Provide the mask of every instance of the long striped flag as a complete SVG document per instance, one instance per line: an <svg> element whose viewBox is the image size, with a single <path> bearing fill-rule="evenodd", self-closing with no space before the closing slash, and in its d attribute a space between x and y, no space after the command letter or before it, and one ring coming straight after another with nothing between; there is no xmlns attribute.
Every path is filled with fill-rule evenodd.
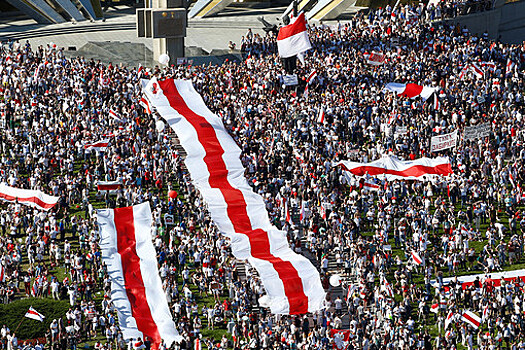
<svg viewBox="0 0 525 350"><path fill-rule="evenodd" d="M429 180L431 176L441 175L446 176L452 173L451 165L449 159L444 157L432 158L420 158L413 161L402 161L395 157L389 156L367 163L362 163L347 161L340 161L334 165L341 166L344 170L361 177L369 175L382 179L384 178L389 181L400 179Z"/></svg>
<svg viewBox="0 0 525 350"><path fill-rule="evenodd" d="M27 205L37 209L48 210L52 208L58 203L59 197L51 196L37 190L33 190L17 188L9 186L4 184L0 184L0 200L11 202L17 202L21 204Z"/></svg>
<svg viewBox="0 0 525 350"><path fill-rule="evenodd" d="M232 252L237 259L247 259L258 271L265 289L268 294L271 312L275 314L303 314L317 311L324 308L325 293L318 272L308 259L292 251L284 233L271 224L263 198L252 190L244 176L244 168L240 160L241 150L225 129L221 119L207 108L202 98L193 87L191 81L167 79L160 81L154 77L147 85L144 91L151 103L176 133L187 154L185 162L194 183L207 203L212 218L220 232L231 239Z"/></svg>
<svg viewBox="0 0 525 350"><path fill-rule="evenodd" d="M111 297L118 314L120 328L125 339L148 337L152 339L152 349L157 349L163 340L168 349L173 342L182 340L175 327L169 308L157 267L156 253L151 240L151 227L152 219L149 201L132 207L112 209L97 209L97 218L101 240L102 260L106 264L111 281Z"/></svg>

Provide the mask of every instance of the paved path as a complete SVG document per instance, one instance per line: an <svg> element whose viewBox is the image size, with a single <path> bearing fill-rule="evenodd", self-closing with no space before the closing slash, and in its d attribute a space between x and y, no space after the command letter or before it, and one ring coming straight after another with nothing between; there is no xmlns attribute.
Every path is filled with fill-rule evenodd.
<svg viewBox="0 0 525 350"><path fill-rule="evenodd" d="M93 22L87 21L75 23L68 23L49 25L41 25L30 19L20 19L0 20L0 41L9 39L28 40L33 45L45 45L53 41L57 46L67 48L74 45L78 50L89 41L94 42L114 41L122 42L141 43L152 49L152 39L137 38L136 31L134 10L127 7L121 7L120 11L112 10L108 11L105 22L99 21ZM272 21L285 9L280 8L266 9L251 9L233 8L225 11L219 16L213 18L196 20L190 20L186 40L186 46L198 46L209 52L213 49L227 49L230 40L234 40L239 45L240 38L251 28L256 33L263 34L262 27L257 17L261 15Z"/></svg>
<svg viewBox="0 0 525 350"><path fill-rule="evenodd" d="M105 12L105 21L69 23L46 25L37 24L34 20L22 18L0 18L0 42L9 39L28 40L33 45L45 45L51 42L55 43L59 47L67 48L73 46L79 49L89 42L122 42L141 43L151 50L153 45L151 39L137 38L135 22L135 9L124 6L120 6ZM241 36L247 32L248 28L252 28L254 33L264 34L261 23L256 19L262 15L268 22L277 23L278 18L285 11L284 7L265 8L243 7L236 5L227 8L214 17L202 19L191 19L189 23L185 45L199 47L208 52L214 49L228 49L229 40L236 42L238 48ZM360 9L356 7L347 10L342 17L346 18ZM330 21L326 23L335 23L335 21Z"/></svg>

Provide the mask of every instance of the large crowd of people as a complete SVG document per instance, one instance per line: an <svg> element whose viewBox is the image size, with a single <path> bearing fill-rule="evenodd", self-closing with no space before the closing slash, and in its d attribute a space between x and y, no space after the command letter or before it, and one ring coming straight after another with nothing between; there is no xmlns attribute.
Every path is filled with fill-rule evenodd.
<svg viewBox="0 0 525 350"><path fill-rule="evenodd" d="M2 126L0 134L0 181L14 187L37 189L61 198L54 209L45 212L17 203L1 203L0 262L7 278L0 282L0 299L3 304L28 296L66 300L72 308L61 318L50 321L46 348L71 350L92 339L94 349L150 348L150 339L123 340L110 296L110 281L101 260L94 208L127 206L149 201L153 212L152 241L157 251L159 271L176 326L185 340L174 348L295 349L457 349L459 344L468 349L525 349L524 284L519 279L495 288L488 278L463 289L459 283L444 284L445 277L517 269L523 261L525 219L522 188L525 184L524 93L525 45L511 45L488 40L486 35L472 36L466 28L444 26L434 23L435 9L419 5L408 5L359 14L347 22L334 25L310 25L309 34L313 47L296 67L299 85L285 87L274 34L261 35L248 32L239 43L244 60L215 66L174 65L143 70L84 58L65 59L62 49L51 45L36 48L21 42L3 42L0 58L0 110ZM147 113L139 103L142 95L140 79L153 76L190 79L211 110L218 115L241 149L248 183L263 196L272 222L286 232L292 249L309 257L319 269L327 295L326 309L311 315L275 316L257 303L264 292L256 271L232 256L228 242L214 226L184 166L184 153L171 130L156 127L160 115ZM374 192L363 187L363 179L347 175L336 164L339 160L370 161L388 154L404 159L448 155L454 172L450 177L416 181L371 179L381 186ZM456 148L430 153L430 137L490 122L490 137L459 141ZM382 89L388 82L415 83L438 88L439 107L420 98L409 100ZM0 333L2 348L42 348L19 339L5 324ZM460 320L462 308L484 316L478 329ZM98 181L121 181L124 187L111 194L96 191ZM111 139L107 151L86 151L84 145L105 138ZM381 52L387 58L382 65L368 65L364 53ZM483 76L461 70L472 63L483 65ZM335 274L342 276L344 289L332 287L328 279ZM286 219L284 200L290 204L291 220ZM412 252L419 254L424 263L414 263ZM311 81L306 80L314 70L318 75ZM334 330L345 329L341 340ZM457 311L449 325L446 317Z"/></svg>

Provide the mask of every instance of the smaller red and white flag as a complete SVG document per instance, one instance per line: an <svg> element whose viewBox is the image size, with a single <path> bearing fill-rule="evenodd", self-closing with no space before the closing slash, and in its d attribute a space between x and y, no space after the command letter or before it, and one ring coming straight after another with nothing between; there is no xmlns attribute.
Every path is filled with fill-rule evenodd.
<svg viewBox="0 0 525 350"><path fill-rule="evenodd" d="M365 52L364 57L368 64L373 65L382 65L385 61L386 58L384 54L382 53L373 52L371 53L366 53Z"/></svg>
<svg viewBox="0 0 525 350"><path fill-rule="evenodd" d="M394 298L394 292L392 286L388 281L386 278L383 280L383 284L384 290L389 297Z"/></svg>
<svg viewBox="0 0 525 350"><path fill-rule="evenodd" d="M445 331L453 320L455 315L455 313L451 311L450 311L447 316L445 320L445 321L444 325Z"/></svg>
<svg viewBox="0 0 525 350"><path fill-rule="evenodd" d="M318 74L316 70L314 69L309 75L306 80L307 84L308 85L312 83L315 78L316 78Z"/></svg>
<svg viewBox="0 0 525 350"><path fill-rule="evenodd" d="M471 63L470 68L470 69L477 78L482 78L484 75L484 71L475 63Z"/></svg>
<svg viewBox="0 0 525 350"><path fill-rule="evenodd" d="M5 268L4 266L0 264L0 283L1 283L5 282L6 278Z"/></svg>
<svg viewBox="0 0 525 350"><path fill-rule="evenodd" d="M323 220L326 220L327 216L326 212L326 208L325 208L323 203L322 202L320 207L321 215L321 216Z"/></svg>
<svg viewBox="0 0 525 350"><path fill-rule="evenodd" d="M412 259L417 265L421 265L423 262L422 258L420 256L416 251L412 251L411 254Z"/></svg>
<svg viewBox="0 0 525 350"><path fill-rule="evenodd" d="M496 42L493 42L490 46L489 50L490 48L491 52L496 46Z"/></svg>
<svg viewBox="0 0 525 350"><path fill-rule="evenodd" d="M496 68L496 64L493 62L482 62L481 66L482 68L486 68L490 70L490 71L494 71Z"/></svg>
<svg viewBox="0 0 525 350"><path fill-rule="evenodd" d="M363 183L363 189L366 189L372 191L377 191L380 189L380 185L379 185L372 181L374 180L368 180Z"/></svg>
<svg viewBox="0 0 525 350"><path fill-rule="evenodd" d="M512 73L514 69L516 64L509 58L507 61L506 70L506 75L508 75Z"/></svg>
<svg viewBox="0 0 525 350"><path fill-rule="evenodd" d="M509 179L511 183L513 188L516 188L516 184L515 183L514 178L511 172L509 172Z"/></svg>
<svg viewBox="0 0 525 350"><path fill-rule="evenodd" d="M496 89L499 93L501 90L501 84L499 80L498 79L494 79L492 84L493 90Z"/></svg>
<svg viewBox="0 0 525 350"><path fill-rule="evenodd" d="M85 144L84 147L87 150L92 150L105 151L108 146L110 140L108 139L102 139L102 140L89 144Z"/></svg>
<svg viewBox="0 0 525 350"><path fill-rule="evenodd" d="M434 94L433 109L436 111L440 110L441 107L438 95L437 93Z"/></svg>
<svg viewBox="0 0 525 350"><path fill-rule="evenodd" d="M388 125L392 125L392 124L397 118L397 111L393 110L389 115L389 117L387 123Z"/></svg>
<svg viewBox="0 0 525 350"><path fill-rule="evenodd" d="M112 118L120 122L122 122L122 120L117 112L116 112L112 109L110 109L109 114Z"/></svg>
<svg viewBox="0 0 525 350"><path fill-rule="evenodd" d="M350 337L351 330L331 329L330 332L330 337L332 338L333 348L333 349L338 350L347 350Z"/></svg>
<svg viewBox="0 0 525 350"><path fill-rule="evenodd" d="M44 316L35 310L34 308L30 307L28 311L26 312L25 317L36 320L42 322L44 321L45 316Z"/></svg>
<svg viewBox="0 0 525 350"><path fill-rule="evenodd" d="M318 117L317 118L317 122L320 124L324 124L325 120L325 112L324 107L321 107L319 111Z"/></svg>
<svg viewBox="0 0 525 350"><path fill-rule="evenodd" d="M469 65L465 65L461 71L459 75L459 79L463 79L466 74L467 73L469 69Z"/></svg>
<svg viewBox="0 0 525 350"><path fill-rule="evenodd" d="M439 311L440 303L438 302L439 303L432 304L430 308L430 312L436 313L436 315Z"/></svg>
<svg viewBox="0 0 525 350"><path fill-rule="evenodd" d="M145 113L150 114L152 113L152 110L150 102L144 97L142 97L140 101L140 105L142 105L144 107L145 111Z"/></svg>
<svg viewBox="0 0 525 350"><path fill-rule="evenodd" d="M462 316L462 320L466 323L470 325L474 328L476 329L479 328L479 327L481 323L481 319L479 316L472 312L467 310L464 310Z"/></svg>
<svg viewBox="0 0 525 350"><path fill-rule="evenodd" d="M300 221L303 222L305 218L305 210L304 201L301 205L300 216Z"/></svg>
<svg viewBox="0 0 525 350"><path fill-rule="evenodd" d="M301 13L294 22L280 28L277 38L277 43L279 56L285 58L292 57L308 50L312 48L308 35L306 25L306 21L304 13Z"/></svg>
<svg viewBox="0 0 525 350"><path fill-rule="evenodd" d="M482 320L485 321L488 319L489 308L488 304L483 308L482 315Z"/></svg>
<svg viewBox="0 0 525 350"><path fill-rule="evenodd" d="M292 223L291 217L288 205L288 202L285 198L284 202L285 206L284 205L285 215L285 219L287 223L291 225Z"/></svg>
<svg viewBox="0 0 525 350"><path fill-rule="evenodd" d="M97 184L97 190L100 191L114 191L120 189L122 186L122 182L120 181L99 181Z"/></svg>
<svg viewBox="0 0 525 350"><path fill-rule="evenodd" d="M307 78L306 81L305 91L304 92L305 96L309 96L308 95L309 86L317 76L317 71L314 69Z"/></svg>

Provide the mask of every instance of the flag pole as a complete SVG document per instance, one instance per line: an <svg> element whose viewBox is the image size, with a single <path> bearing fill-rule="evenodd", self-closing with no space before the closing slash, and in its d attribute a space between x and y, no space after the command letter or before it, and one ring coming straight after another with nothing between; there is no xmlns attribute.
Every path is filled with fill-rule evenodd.
<svg viewBox="0 0 525 350"><path fill-rule="evenodd" d="M18 324L16 328L13 333L13 334L17 334L16 333L23 321L24 321L25 317L22 317L20 322Z"/></svg>

